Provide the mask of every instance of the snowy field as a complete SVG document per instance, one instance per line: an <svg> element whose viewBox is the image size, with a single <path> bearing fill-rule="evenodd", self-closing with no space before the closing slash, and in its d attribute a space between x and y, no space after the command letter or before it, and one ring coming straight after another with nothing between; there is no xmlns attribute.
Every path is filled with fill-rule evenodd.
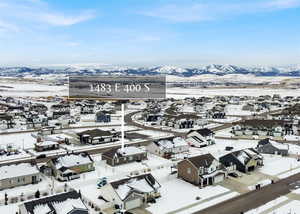
<svg viewBox="0 0 300 214"><path fill-rule="evenodd" d="M173 88L167 88L167 97L178 99L188 97L214 96L218 95L237 96L251 96L268 95L279 94L282 96L298 96L300 93L300 89L282 89L260 88L225 88L211 88L213 89L205 88L195 89L179 88L175 87ZM10 82L0 82L0 85L3 86L14 87L12 88L5 88L5 91L1 91L1 96L25 97L29 96L33 97L48 96L56 96L54 95L63 96L68 96L68 86L54 86L42 84L34 83L22 83L18 82L14 83ZM135 109L140 107L134 106Z"/></svg>
<svg viewBox="0 0 300 214"><path fill-rule="evenodd" d="M282 96L299 96L300 92L300 89L281 89L259 88L233 88L235 89L230 88L224 89L225 88L215 89L217 88L211 89L196 89L174 88L168 88L167 91L167 96L170 97L177 99L188 97L214 96L218 95L221 96L223 95L228 96L252 96L269 95L278 94Z"/></svg>
<svg viewBox="0 0 300 214"><path fill-rule="evenodd" d="M13 87L11 88L5 88L5 91L1 91L1 95L4 96L10 96L17 97L15 96L24 97L29 97L52 96L56 96L54 95L61 96L67 96L68 93L67 86L53 86L41 84L33 83L18 83L20 82L14 83L9 82L11 83L0 82L1 87L2 86Z"/></svg>

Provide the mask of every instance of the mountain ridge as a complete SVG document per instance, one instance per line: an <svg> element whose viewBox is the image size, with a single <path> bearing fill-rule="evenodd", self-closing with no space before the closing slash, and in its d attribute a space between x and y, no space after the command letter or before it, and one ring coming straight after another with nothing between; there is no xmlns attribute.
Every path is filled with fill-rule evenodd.
<svg viewBox="0 0 300 214"><path fill-rule="evenodd" d="M189 68L185 68L173 66L164 66L142 67L113 67L91 66L68 66L59 68L43 67L31 67L27 66L21 67L0 67L0 76L15 77L35 76L46 75L51 75L51 74L67 76L70 75L94 75L98 74L105 75L142 75L140 76L149 75L171 75L183 77L190 77L209 74L213 74L218 76L222 76L230 74L251 74L257 76L291 76L300 77L300 66L270 67L243 67L232 65L224 65L212 64L205 66L201 67Z"/></svg>

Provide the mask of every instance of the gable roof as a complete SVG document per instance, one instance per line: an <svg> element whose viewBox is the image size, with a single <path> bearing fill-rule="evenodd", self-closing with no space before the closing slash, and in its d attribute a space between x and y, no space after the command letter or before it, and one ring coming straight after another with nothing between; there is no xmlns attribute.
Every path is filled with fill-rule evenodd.
<svg viewBox="0 0 300 214"><path fill-rule="evenodd" d="M77 133L77 135L82 136L84 135L88 135L92 138L106 136L111 136L113 135L112 132L108 131L106 131L99 129L90 129L92 130L88 130Z"/></svg>
<svg viewBox="0 0 300 214"><path fill-rule="evenodd" d="M258 142L258 146L271 145L276 148L280 150L287 150L289 149L289 145L287 144L280 143L270 139L271 138L268 138L261 140Z"/></svg>
<svg viewBox="0 0 300 214"><path fill-rule="evenodd" d="M214 160L217 160L210 154L203 154L205 155L200 155L192 157L189 157L188 160L197 168L203 167L206 168L210 166Z"/></svg>
<svg viewBox="0 0 300 214"><path fill-rule="evenodd" d="M110 183L111 185L122 200L126 199L132 192L148 193L156 190L161 187L157 180L153 177L151 173L147 173L149 174L144 174L128 178L126 178L116 181Z"/></svg>
<svg viewBox="0 0 300 214"><path fill-rule="evenodd" d="M54 214L58 214L63 213L61 209L64 208L66 212L66 214L70 213L83 214L88 214L89 212L87 208L81 200L80 198L80 194L75 191L70 191L72 192L68 192L55 195L43 198L30 201L23 204L28 213L35 214L39 214L42 210L47 211L49 211L44 213L54 212L52 213ZM66 210L68 207L68 211Z"/></svg>
<svg viewBox="0 0 300 214"><path fill-rule="evenodd" d="M89 154L85 153L81 153L77 154L69 154L56 158L52 159L52 161L57 169L61 169L62 167L69 168L76 166L78 166L92 163L93 161L93 160Z"/></svg>
<svg viewBox="0 0 300 214"><path fill-rule="evenodd" d="M105 156L111 158L116 157L129 156L139 154L145 153L145 151L137 147L131 146L125 146L123 152L120 147L113 148L103 153L102 152L102 156Z"/></svg>
<svg viewBox="0 0 300 214"><path fill-rule="evenodd" d="M204 137L214 134L215 133L211 130L207 128L202 128L204 129L193 130L189 131L188 134L194 132L195 131Z"/></svg>
<svg viewBox="0 0 300 214"><path fill-rule="evenodd" d="M29 163L20 163L22 164L4 166L0 167L0 176L1 174L0 180L8 179L23 176L27 176L35 174L39 174L39 172L36 166L34 166Z"/></svg>

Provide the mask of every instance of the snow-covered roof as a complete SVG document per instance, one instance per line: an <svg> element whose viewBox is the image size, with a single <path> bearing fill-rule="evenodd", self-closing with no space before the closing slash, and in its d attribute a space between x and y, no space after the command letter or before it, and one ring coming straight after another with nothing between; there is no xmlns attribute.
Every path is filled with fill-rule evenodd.
<svg viewBox="0 0 300 214"><path fill-rule="evenodd" d="M83 165L87 164L92 163L92 161L89 156L90 155L78 154L70 154L68 155L62 156L58 158L55 164L57 168L65 167L67 168L79 165Z"/></svg>
<svg viewBox="0 0 300 214"><path fill-rule="evenodd" d="M129 147L124 147L123 151L122 148L118 149L117 152L118 153L122 155L123 156L135 155L136 154L144 153L145 152L141 149L137 147L131 146L127 146Z"/></svg>
<svg viewBox="0 0 300 214"><path fill-rule="evenodd" d="M56 214L63 214L70 213L72 210L77 209L81 209L85 210L87 209L85 205L83 204L82 200L78 198L79 199L70 199L70 198L65 201L61 202L56 202L52 203L52 205L54 208L56 212Z"/></svg>
<svg viewBox="0 0 300 214"><path fill-rule="evenodd" d="M41 204L37 205L35 208L34 206L33 214L49 214L47 213L51 212L51 210L48 205L49 204Z"/></svg>
<svg viewBox="0 0 300 214"><path fill-rule="evenodd" d="M130 192L134 191L142 193L150 193L159 188L160 188L160 185L154 178L151 174L145 174L143 175L142 175L130 178L127 178L123 180L116 181L111 183L117 193L121 199L122 200L124 200L130 193Z"/></svg>
<svg viewBox="0 0 300 214"><path fill-rule="evenodd" d="M32 166L31 164L27 163L21 163L23 164L4 166L0 167L0 173L1 177L0 178L2 180L17 177L25 176L34 174L38 174L39 172L36 166Z"/></svg>
<svg viewBox="0 0 300 214"><path fill-rule="evenodd" d="M269 140L269 143L273 145L275 147L281 150L288 150L289 148L289 146L287 144L279 143L275 141L271 140Z"/></svg>
<svg viewBox="0 0 300 214"><path fill-rule="evenodd" d="M239 151L241 152L237 155L237 159L243 164L246 164L250 158L250 157L246 152L242 151Z"/></svg>
<svg viewBox="0 0 300 214"><path fill-rule="evenodd" d="M176 137L172 139L162 139L158 141L157 142L157 143L159 147L168 149L177 147L182 146L186 146L188 145L186 141L181 137Z"/></svg>
<svg viewBox="0 0 300 214"><path fill-rule="evenodd" d="M36 145L41 146L49 146L56 145L59 143L52 141L45 141L37 143L36 144Z"/></svg>

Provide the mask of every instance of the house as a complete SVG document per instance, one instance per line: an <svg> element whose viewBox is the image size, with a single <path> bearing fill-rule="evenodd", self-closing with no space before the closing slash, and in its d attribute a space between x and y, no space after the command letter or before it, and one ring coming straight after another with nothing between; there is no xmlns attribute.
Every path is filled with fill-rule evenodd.
<svg viewBox="0 0 300 214"><path fill-rule="evenodd" d="M61 193L47 197L45 197L28 201L19 205L19 214L88 214L90 213L87 207L84 203L81 198L81 194L75 191L69 191L71 192Z"/></svg>
<svg viewBox="0 0 300 214"><path fill-rule="evenodd" d="M138 161L146 160L147 158L147 152L139 148L132 146L127 146L129 147L124 147L123 151L122 148L114 148L109 150L109 151L102 153L102 159L107 161L106 162L106 163L112 166L124 164L133 162Z"/></svg>
<svg viewBox="0 0 300 214"><path fill-rule="evenodd" d="M117 133L109 131L105 131L100 129L91 129L93 130L88 130L77 133L78 137L79 135L80 143L83 144L97 144L113 142L117 140Z"/></svg>
<svg viewBox="0 0 300 214"><path fill-rule="evenodd" d="M66 104L56 104L51 106L52 114L52 118L55 119L56 119L64 115L70 115L70 105Z"/></svg>
<svg viewBox="0 0 300 214"><path fill-rule="evenodd" d="M246 149L232 152L223 156L219 158L219 160L225 167L229 167L235 165L237 170L244 173L249 173L247 172L253 171L258 167L263 165L263 158L257 150L250 148Z"/></svg>
<svg viewBox="0 0 300 214"><path fill-rule="evenodd" d="M6 113L0 113L0 127L7 128L7 129L12 128L13 128L14 123L13 121L13 117L10 115Z"/></svg>
<svg viewBox="0 0 300 214"><path fill-rule="evenodd" d="M48 117L42 114L39 114L35 112L29 112L29 113L25 115L26 120L26 124L28 129L33 128L40 128L44 126L48 126Z"/></svg>
<svg viewBox="0 0 300 214"><path fill-rule="evenodd" d="M219 104L217 105L216 105L211 109L207 110L206 118L207 116L207 118L218 119L225 119L226 117L225 109L225 105Z"/></svg>
<svg viewBox="0 0 300 214"><path fill-rule="evenodd" d="M181 137L167 137L169 138L165 138L157 140L154 141L147 146L147 151L149 151L149 152L165 158L170 158L174 155L176 154L185 153L189 152L189 146L185 140Z"/></svg>
<svg viewBox="0 0 300 214"><path fill-rule="evenodd" d="M289 145L287 144L280 143L270 139L271 138L265 138L267 139L260 140L256 148L258 152L268 154L272 154L286 156L288 155L289 147Z"/></svg>
<svg viewBox="0 0 300 214"><path fill-rule="evenodd" d="M147 204L147 202L155 201L156 198L160 197L159 190L161 186L155 178L150 174L144 174L132 177L121 179L107 184L102 187L101 188L102 197L106 200L112 202L116 205L122 209L129 210L140 207Z"/></svg>
<svg viewBox="0 0 300 214"><path fill-rule="evenodd" d="M289 134L293 134L294 133L294 129L293 124L287 121L281 120L259 119L252 119L248 120L245 120L237 122L235 122L233 127L232 128L232 133L235 135L246 135L251 136L255 135L264 136L273 136L277 137Z"/></svg>
<svg viewBox="0 0 300 214"><path fill-rule="evenodd" d="M176 129L184 129L193 128L195 123L194 118L196 118L196 116L194 115L182 115L178 116L164 115L163 119L160 122L161 125L164 126L172 127Z"/></svg>
<svg viewBox="0 0 300 214"><path fill-rule="evenodd" d="M41 152L55 150L59 149L59 143L52 141L40 141L42 142L38 142L34 144L35 148L35 149L37 152Z"/></svg>
<svg viewBox="0 0 300 214"><path fill-rule="evenodd" d="M94 112L94 105L92 104L85 104L82 106L81 107L80 113L83 114L93 114Z"/></svg>
<svg viewBox="0 0 300 214"><path fill-rule="evenodd" d="M152 105L148 105L148 107L144 110L142 114L142 118L143 118L145 122L155 122L159 121L162 117L161 112L161 108L157 106L153 105L152 107Z"/></svg>
<svg viewBox="0 0 300 214"><path fill-rule="evenodd" d="M181 161L177 164L178 173L178 177L181 178L186 181L199 186L202 187L209 185L212 185L221 182L227 177L227 173L225 167L216 159L210 154L203 154L205 155L200 155L192 157L187 158Z"/></svg>
<svg viewBox="0 0 300 214"><path fill-rule="evenodd" d="M69 154L56 158L52 159L47 162L47 165L52 169L54 177L58 180L61 181L66 181L74 179L79 178L79 174L87 172L94 171L94 164L92 159L89 154L85 153L81 153L77 154Z"/></svg>
<svg viewBox="0 0 300 214"><path fill-rule="evenodd" d="M283 109L281 112L272 114L273 119L286 120L299 120L300 118L300 103L296 104L287 108Z"/></svg>
<svg viewBox="0 0 300 214"><path fill-rule="evenodd" d="M43 104L34 104L29 107L29 111L32 111L37 112L43 114L47 112L48 108L48 107Z"/></svg>
<svg viewBox="0 0 300 214"><path fill-rule="evenodd" d="M0 190L30 184L34 184L38 183L41 179L40 177L40 173L37 167L32 165L28 163L20 163L22 164L1 166L0 169Z"/></svg>
<svg viewBox="0 0 300 214"><path fill-rule="evenodd" d="M215 134L213 131L207 128L202 128L204 129L193 130L189 131L186 136L187 138L187 140L186 140L189 145L197 147L201 147L211 145L215 143L215 137L214 139Z"/></svg>
<svg viewBox="0 0 300 214"><path fill-rule="evenodd" d="M111 122L111 112L109 111L100 111L96 113L95 117L95 121L98 122L102 122L107 123Z"/></svg>

